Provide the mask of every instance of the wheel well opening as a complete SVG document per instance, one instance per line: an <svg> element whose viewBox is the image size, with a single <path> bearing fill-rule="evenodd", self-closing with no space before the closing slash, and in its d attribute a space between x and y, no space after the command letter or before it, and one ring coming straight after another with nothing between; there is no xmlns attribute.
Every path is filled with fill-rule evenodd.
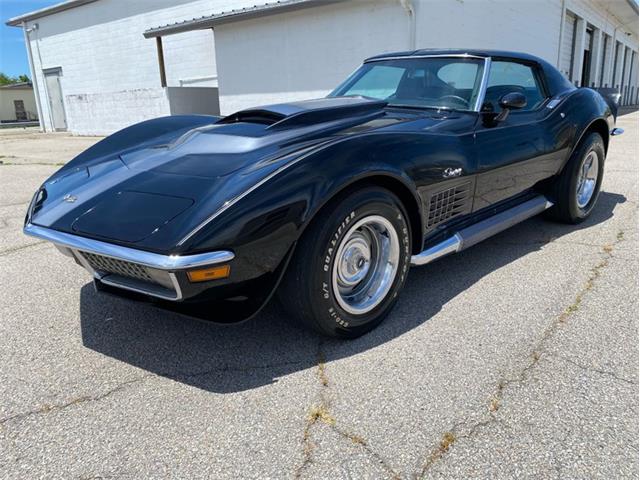
<svg viewBox="0 0 640 480"><path fill-rule="evenodd" d="M423 242L422 233L422 223L421 210L417 200L409 188L400 181L392 177L384 175L376 175L359 180L350 184L335 194L333 198L350 190L372 185L387 189L397 196L402 203L407 213L411 231L412 247L412 254L416 254L422 251Z"/></svg>
<svg viewBox="0 0 640 480"><path fill-rule="evenodd" d="M606 121L601 119L598 119L591 123L583 135L583 137L592 132L598 133L602 137L604 142L605 154L607 153L610 139L609 133L609 129L608 125Z"/></svg>

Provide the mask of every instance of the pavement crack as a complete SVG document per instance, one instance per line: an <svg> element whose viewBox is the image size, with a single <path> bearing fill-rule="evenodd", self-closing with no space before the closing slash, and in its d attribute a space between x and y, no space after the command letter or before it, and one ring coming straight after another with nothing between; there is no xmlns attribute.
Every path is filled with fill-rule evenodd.
<svg viewBox="0 0 640 480"><path fill-rule="evenodd" d="M589 372L598 374L612 378L618 381L626 383L632 385L638 385L638 381L635 381L618 375L614 372L582 364L571 359L565 356L553 353L546 353L548 355L561 360L570 364L581 370Z"/></svg>
<svg viewBox="0 0 640 480"><path fill-rule="evenodd" d="M20 202L4 204L0 204L0 208L8 207L21 206L25 206L29 205L30 202L28 201L24 202Z"/></svg>
<svg viewBox="0 0 640 480"><path fill-rule="evenodd" d="M20 421L31 416L46 414L55 411L59 411L71 407L87 403L100 401L135 384L139 383L151 377L155 377L155 374L147 374L142 376L119 384L103 393L95 396L87 395L78 396L64 403L58 404L45 404L36 409L16 414L0 419L0 426L12 421Z"/></svg>
<svg viewBox="0 0 640 480"><path fill-rule="evenodd" d="M389 475L393 479L399 479L400 475L389 465L383 457L372 449L365 438L337 425L337 421L330 411L330 400L328 394L330 383L326 370L325 356L322 347L324 342L320 341L318 345L316 365L316 373L320 386L319 401L312 405L306 419L302 437L302 445L303 461L294 472L294 478L300 479L304 472L313 462L313 455L317 446L312 437L312 431L315 425L325 425L338 435L359 447L376 461Z"/></svg>
<svg viewBox="0 0 640 480"><path fill-rule="evenodd" d="M0 162L0 165L5 166L49 166L53 167L58 166L64 166L67 162L46 162L38 161L16 162L6 162L2 161L4 162ZM16 157L4 157L7 158L18 158Z"/></svg>
<svg viewBox="0 0 640 480"><path fill-rule="evenodd" d="M298 466L294 472L294 478L299 479L308 467L313 461L313 455L316 445L312 439L312 428L319 420L330 425L335 424L335 420L329 412L329 403L325 393L329 386L329 381L326 374L325 363L325 357L322 348L323 342L319 341L316 356L316 371L321 387L319 396L320 398L319 404L313 405L306 419L302 437L302 448L303 458L302 463Z"/></svg>
<svg viewBox="0 0 640 480"><path fill-rule="evenodd" d="M499 381L490 397L487 407L489 418L475 423L468 427L466 421L455 424L449 431L445 432L437 445L432 448L420 471L418 478L424 478L434 465L450 451L457 440L464 438L468 438L475 434L480 428L499 421L498 415L507 388L514 384L524 384L529 372L537 366L543 354L546 354L545 345L561 327L579 309L586 294L593 289L596 280L601 276L602 270L608 266L609 262L613 257L614 247L624 240L624 233L621 229L617 234L614 243L599 246L604 254L602 259L590 269L590 274L585 283L575 296L573 302L563 310L561 314L557 316L545 330L528 355L528 360L517 374L508 378L503 378ZM600 373L607 375L614 375L610 372L600 371ZM636 383L617 377L619 380L634 384ZM466 427L467 433L462 433Z"/></svg>
<svg viewBox="0 0 640 480"><path fill-rule="evenodd" d="M39 241L24 245L13 247L3 250L0 251L0 256L6 256L16 252L24 249L29 248L47 243L46 241Z"/></svg>
<svg viewBox="0 0 640 480"><path fill-rule="evenodd" d="M226 373L230 372L241 373L249 373L258 370L272 369L281 367L301 365L307 363L307 360L296 360L292 361L279 362L259 365L246 365L239 367L229 366L229 365L210 368L201 371L185 372L161 372L156 375L177 381L184 379L203 377L219 373Z"/></svg>

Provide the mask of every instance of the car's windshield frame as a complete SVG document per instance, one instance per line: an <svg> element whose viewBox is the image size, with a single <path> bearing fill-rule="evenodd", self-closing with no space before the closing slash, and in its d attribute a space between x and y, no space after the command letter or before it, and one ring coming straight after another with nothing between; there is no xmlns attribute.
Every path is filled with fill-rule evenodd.
<svg viewBox="0 0 640 480"><path fill-rule="evenodd" d="M428 105L395 103L391 101L388 102L389 107L418 109L433 110L452 110L466 112L480 112L483 103L489 76L491 64L491 57L466 54L440 54L436 55L413 55L397 56L379 57L367 60L357 69L343 82L327 96L330 97L351 96L345 94L366 72L365 68L371 63L387 62L398 60L441 59L446 58L456 59L479 60L482 69L480 81L474 104L467 109L463 108L457 108L446 105Z"/></svg>

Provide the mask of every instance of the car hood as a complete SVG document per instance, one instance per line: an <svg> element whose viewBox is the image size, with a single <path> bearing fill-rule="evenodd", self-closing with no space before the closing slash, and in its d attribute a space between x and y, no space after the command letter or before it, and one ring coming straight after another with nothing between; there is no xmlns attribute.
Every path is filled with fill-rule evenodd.
<svg viewBox="0 0 640 480"><path fill-rule="evenodd" d="M409 122L421 122L420 129L430 129L442 123L443 118L389 113L384 102L355 97L323 99L274 105L239 112L213 122L166 132L149 139L136 137L135 144L105 152L105 148L85 152L61 169L42 186L31 208L29 221L41 226L154 251L170 252L183 236L217 210L297 156L350 135L377 130L395 129ZM123 135L127 130L114 135Z"/></svg>

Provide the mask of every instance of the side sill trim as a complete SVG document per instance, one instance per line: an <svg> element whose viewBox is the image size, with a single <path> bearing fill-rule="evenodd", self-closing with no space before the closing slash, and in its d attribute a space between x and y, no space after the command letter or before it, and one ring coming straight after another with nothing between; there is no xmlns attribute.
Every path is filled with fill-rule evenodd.
<svg viewBox="0 0 640 480"><path fill-rule="evenodd" d="M459 252L546 210L554 205L545 197L541 195L536 197L467 227L457 232L450 237L418 254L411 256L411 266L417 266L424 265L451 253Z"/></svg>
<svg viewBox="0 0 640 480"><path fill-rule="evenodd" d="M55 245L126 261L161 270L181 270L196 267L228 262L234 259L235 255L230 251L223 250L190 255L164 255L117 245L66 233L42 227L29 223L24 227L23 232L28 235L54 243Z"/></svg>
<svg viewBox="0 0 640 480"><path fill-rule="evenodd" d="M420 266L431 262L443 256L460 251L462 243L462 239L458 233L418 254L411 257L411 266Z"/></svg>

